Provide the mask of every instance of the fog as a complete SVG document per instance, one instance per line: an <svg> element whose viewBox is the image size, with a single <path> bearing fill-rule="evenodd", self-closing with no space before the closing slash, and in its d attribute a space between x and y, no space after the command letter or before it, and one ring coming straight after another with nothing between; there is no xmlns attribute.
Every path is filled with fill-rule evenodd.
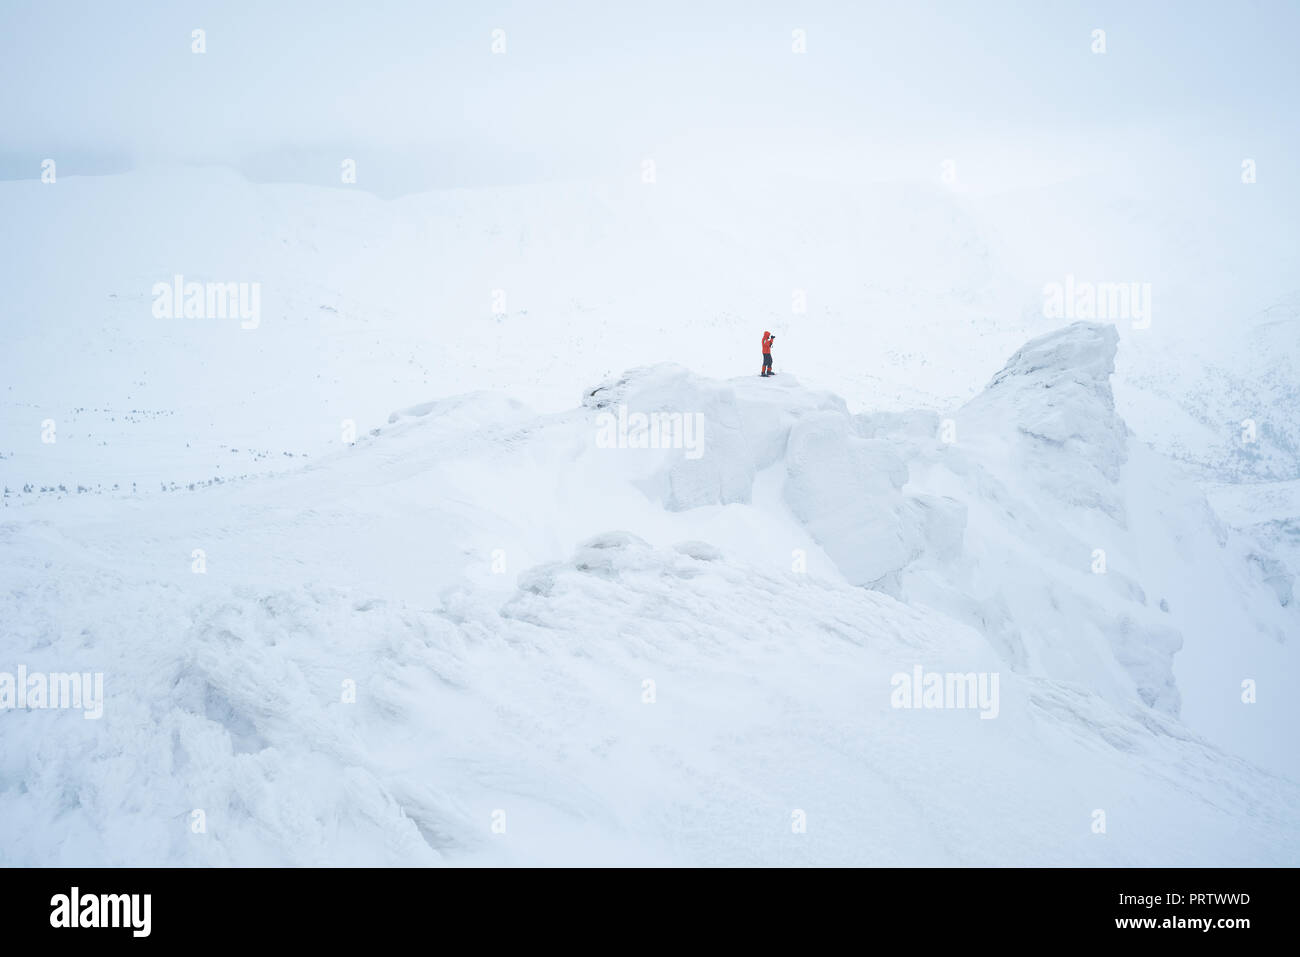
<svg viewBox="0 0 1300 957"><path fill-rule="evenodd" d="M335 183L341 157L354 158L367 172L358 185L384 195L445 186L502 184L635 170L644 156L672 156L719 173L771 162L793 170L834 166L844 175L928 178L944 158L958 158L970 188L989 188L1150 164L1161 180L1172 163L1231 162L1265 153L1273 182L1294 181L1300 73L1290 45L1300 23L1300 7L1293 3L809 4L745 3L342 3L9 2L0 15L0 177L38 177L40 159L59 156L62 174L100 173L169 162L229 164L255 179ZM1097 29L1105 30L1105 54L1093 53ZM197 29L203 30L204 53L191 51Z"/></svg>

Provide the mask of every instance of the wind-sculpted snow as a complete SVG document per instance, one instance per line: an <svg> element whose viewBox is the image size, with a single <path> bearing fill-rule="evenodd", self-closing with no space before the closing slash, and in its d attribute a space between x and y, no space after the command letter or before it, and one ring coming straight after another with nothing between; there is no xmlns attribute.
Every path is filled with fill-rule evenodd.
<svg viewBox="0 0 1300 957"><path fill-rule="evenodd" d="M1248 708L1236 703L1242 677L1294 674L1295 603L1279 602L1280 568L1261 565L1259 543L1219 524L1198 491L1127 433L1108 390L1116 339L1106 327L1080 323L1025 345L979 397L947 417L924 412L852 415L837 396L804 388L793 376L710 381L676 365L635 369L584 390L580 408L541 416L502 394L478 393L414 405L306 468L217 487L98 500L61 512L40 503L0 528L0 619L6 623L1 668L103 673L103 718L42 709L0 711L0 863L198 863L1295 864L1298 789L1238 755L1289 768L1291 713L1275 694ZM925 676L940 675L958 698L921 694Z"/></svg>
<svg viewBox="0 0 1300 957"><path fill-rule="evenodd" d="M1116 494L1122 466L1127 456L1125 424L1117 417L1109 380L1113 370L1118 337L1113 326L1090 323L1079 323L1035 339L1020 349L981 393L961 410L959 422L961 441L1000 446L1015 468L1036 482L1042 490L1067 504L1099 509L1122 523L1122 505Z"/></svg>
<svg viewBox="0 0 1300 957"><path fill-rule="evenodd" d="M853 416L833 397L810 394L791 381L703 383L678 366L639 370L590 390L585 402L594 409L700 410L706 426L706 454L694 461L668 453L640 486L669 509L750 502L755 475L771 465L784 471L782 501L850 583L898 592L903 582L935 570L916 590L928 600L987 632L1012 666L1071 680L1082 678L1120 699L1135 694L1147 703L1176 713L1179 698L1172 672L1173 655L1181 644L1177 631L1145 607L1141 591L1120 568L1106 581L1119 595L1099 600L1090 567L1092 543L1060 520L1062 508L1077 509L1091 524L1123 525L1125 501L1120 473L1127 456L1124 425L1115 414L1109 384L1117 340L1112 327L1080 323L1027 344L956 418L956 440L946 449L933 440ZM911 467L939 468L953 459L966 494L927 494L908 482ZM1000 511L995 535L967 528L967 508L985 506ZM977 562L999 568L986 588Z"/></svg>
<svg viewBox="0 0 1300 957"><path fill-rule="evenodd" d="M957 610L974 608L1020 666L1062 678L1083 678L1093 687L1120 698L1135 691L1144 703L1177 714L1180 697L1171 667L1182 638L1148 602L1131 569L1110 557L1127 526L1128 491L1126 426L1116 415L1109 383L1118 339L1112 326L1078 323L1027 343L991 381L987 389L953 416L953 441L938 455L922 455L935 465L928 476L978 514L967 537L968 554L997 570L973 569L967 585L952 587L960 578L947 568L942 586ZM952 465L960 483L942 478L943 466ZM934 590L930 599L948 605Z"/></svg>
<svg viewBox="0 0 1300 957"><path fill-rule="evenodd" d="M895 445L878 439L863 439L852 433L852 422L846 415L829 413L799 423L791 430L787 447L784 501L826 550L847 580L860 585L895 585L900 571L930 549L936 554L949 554L964 525L963 509L949 501L903 493L909 470Z"/></svg>
<svg viewBox="0 0 1300 957"><path fill-rule="evenodd" d="M595 535L566 559L526 570L503 603L461 586L422 607L336 587L233 587L200 599L175 586L128 581L63 555L32 529L18 543L51 567L6 567L13 592L58 613L57 629L31 629L18 643L24 656L103 669L109 690L101 722L56 712L9 713L0 718L0 831L5 864L504 863L1176 864L1294 862L1297 789L1211 747L1176 723L1139 707L1116 708L1080 685L1012 674L974 630L871 590L760 567L696 541L661 550L625 530ZM894 706L896 676L916 668L1001 676L994 721L970 709L916 711ZM1107 835L1090 832L1094 807L1110 815ZM355 704L340 699L347 682L356 688ZM806 834L790 828L796 814L808 822Z"/></svg>
<svg viewBox="0 0 1300 957"><path fill-rule="evenodd" d="M1110 384L1119 338L1109 324L1077 323L1027 342L993 378L986 390L946 420L923 413L851 416L836 397L804 390L791 377L702 385L677 366L634 371L590 391L588 404L630 401L640 409L673 408L687 395L709 424L707 454L694 463L669 455L653 460L638 486L664 507L675 509L749 502L756 477L771 468L781 475L781 503L848 581L938 608L982 632L1010 668L1080 682L1117 702L1132 700L1177 715L1189 687L1198 712L1237 723L1231 737L1291 766L1283 745L1238 710L1227 712L1221 702L1236 699L1252 660L1271 669L1293 661L1294 649L1277 643L1300 626L1287 600L1288 571L1253 538L1229 534L1196 491L1170 464L1135 442L1116 410ZM1195 645L1181 688L1174 667L1188 639ZM1245 670L1229 680L1228 661ZM687 485L681 475L708 476Z"/></svg>
<svg viewBox="0 0 1300 957"><path fill-rule="evenodd" d="M763 394L767 382L714 382L700 378L681 366L666 364L647 369L635 369L586 391L582 403L598 417L618 415L620 409L632 413L678 413L702 417L704 454L697 458L676 454L662 456L662 466L645 487L668 509L679 510L709 505L750 502L755 475L785 457L791 425L806 417L829 411L847 421L848 412L841 398L800 389L796 380L788 376Z"/></svg>

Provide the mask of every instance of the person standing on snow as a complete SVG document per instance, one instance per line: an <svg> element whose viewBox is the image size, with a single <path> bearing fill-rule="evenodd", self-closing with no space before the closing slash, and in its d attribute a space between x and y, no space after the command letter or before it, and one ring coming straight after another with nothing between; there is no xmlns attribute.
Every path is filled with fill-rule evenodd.
<svg viewBox="0 0 1300 957"><path fill-rule="evenodd" d="M765 377L776 374L771 369L772 365L771 346L775 338L768 331L764 331L762 339L763 364L761 375Z"/></svg>

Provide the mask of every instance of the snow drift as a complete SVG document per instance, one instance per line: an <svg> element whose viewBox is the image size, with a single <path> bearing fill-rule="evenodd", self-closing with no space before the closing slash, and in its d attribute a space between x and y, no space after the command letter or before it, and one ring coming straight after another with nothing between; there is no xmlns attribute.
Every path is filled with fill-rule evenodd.
<svg viewBox="0 0 1300 957"><path fill-rule="evenodd" d="M1259 540L1219 525L1198 491L1129 435L1109 391L1117 340L1109 326L1078 324L1028 342L977 397L945 419L930 413L852 414L837 396L804 388L791 376L712 381L670 364L634 370L584 389L578 409L539 416L514 400L479 393L412 406L340 452L284 474L196 489L34 504L1 527L6 659L47 671L103 672L106 698L101 721L68 711L0 710L0 853L5 864L424 863L1292 864L1297 860L1297 785L1237 756L1282 767L1290 752L1254 727L1217 719L1216 702L1235 702L1241 678L1291 668L1295 610L1258 569ZM999 676L995 720L967 708L897 708L896 677L924 673ZM704 454L691 458L669 431L599 439L617 414L701 416ZM1279 705L1261 703L1242 720L1289 728Z"/></svg>

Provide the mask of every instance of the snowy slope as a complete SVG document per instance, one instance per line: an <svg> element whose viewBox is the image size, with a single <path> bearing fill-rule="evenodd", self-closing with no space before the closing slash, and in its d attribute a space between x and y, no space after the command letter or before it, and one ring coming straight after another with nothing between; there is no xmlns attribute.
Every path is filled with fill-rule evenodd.
<svg viewBox="0 0 1300 957"><path fill-rule="evenodd" d="M561 561L528 571L503 605L456 590L422 608L331 587L240 589L198 601L171 584L130 585L137 601L105 613L103 592L126 584L108 573L79 579L76 568L56 564L61 579L81 586L34 592L59 604L61 624L79 632L42 656L50 661L66 656L109 671L111 693L102 726L68 714L9 715L4 737L5 862L339 863L1119 863L1286 863L1295 860L1294 788L1206 745L1154 711L1114 709L1079 687L1004 673L999 717L985 722L972 712L913 712L889 708L890 675L917 662L960 670L1001 667L978 634L869 591L762 571L701 548L653 549L630 536L606 535ZM358 682L357 704L339 704L338 688L346 677ZM1095 809L1107 811L1107 834L1088 829ZM808 814L808 834L790 833L794 811ZM188 828L195 807L206 812L206 834ZM489 829L495 811L505 811L505 834ZM646 679L655 681L655 703L642 703Z"/></svg>
<svg viewBox="0 0 1300 957"><path fill-rule="evenodd" d="M1217 635L1196 633L1197 615L1240 587L1240 606L1258 605L1237 649L1260 674L1294 674L1294 658L1267 658L1267 628L1287 626L1296 612L1252 580L1239 540L1206 547L1217 526L1197 492L1131 443L1108 390L1116 337L1107 326L1079 324L1029 343L956 418L956 442L942 442L934 415L853 415L837 396L803 387L791 376L713 381L673 365L636 369L583 389L580 407L542 414L490 393L438 400L400 411L352 445L281 474L200 488L30 499L2 526L6 654L34 669L104 671L107 700L99 722L69 711L0 712L0 843L5 863L791 863L1288 864L1296 861L1297 785L1236 757L1231 727L1180 720L1205 693L1204 674L1185 684L1176 659L1202 638L1201 668L1219 668ZM915 669L999 676L993 719L973 709L897 709L893 678ZM703 416L704 454L603 441L617 408ZM1166 549L1150 528L1168 520L1191 540ZM1108 547L1108 573L1092 574L1090 545ZM1251 717L1275 729L1279 712L1262 706ZM193 574L192 549L205 550L205 574Z"/></svg>
<svg viewBox="0 0 1300 957"><path fill-rule="evenodd" d="M1300 561L1295 422L1300 347L1284 242L1259 257L1220 238L1241 222L1197 224L1150 198L1093 203L1079 183L981 199L932 184L682 177L666 162L654 187L627 180L433 192L385 202L366 192L249 182L222 168L150 169L117 176L0 183L7 222L0 362L0 669L104 671L107 704L99 722L69 712L0 710L0 862L218 862L1295 863L1298 707L1284 691L1297 675L1294 580ZM1069 271L1094 280L1154 279L1157 308L1151 327L1044 319L1041 288ZM260 323L153 317L150 288L178 274L197 281L260 281ZM999 715L892 708L891 677L915 668L1000 676ZM615 427L622 412L700 421L700 448L650 448ZM756 377L762 329L777 332L776 379ZM795 810L808 812L807 834L790 833ZM207 811L207 833L191 832L194 809ZM114 243L86 223L115 223Z"/></svg>
<svg viewBox="0 0 1300 957"><path fill-rule="evenodd" d="M227 169L163 167L114 176L0 183L0 208L8 221L25 224L0 239L7 295L0 369L0 477L16 496L24 487L171 486L277 471L339 444L344 419L365 433L394 410L434 396L481 390L501 391L548 412L568 407L577 388L635 365L674 361L719 379L760 367L759 340L764 327L778 333L777 366L874 408L954 403L974 394L989 369L1027 336L1018 315L1020 290L1001 278L981 229L957 199L934 186L865 184L848 194L836 184L792 181L775 194L767 181L686 181L665 175L652 187L635 179L434 192L386 202L362 191L247 182ZM150 289L178 275L192 282L260 282L262 315L255 330L226 319L155 319ZM52 448L37 441L45 419L54 419L64 440ZM113 223L112 243L87 223ZM803 293L807 311L794 313L795 292Z"/></svg>
<svg viewBox="0 0 1300 957"><path fill-rule="evenodd" d="M1212 466L1211 479L1288 479L1297 475L1295 370L1300 367L1300 337L1294 336L1296 239L1278 235L1289 207L1236 194L1223 223L1192 216L1183 197L1142 188L1129 198L1108 182L1077 182L979 198L935 184L801 178L737 169L720 181L664 164L654 185L626 178L497 188L442 190L389 201L352 189L250 183L224 167L157 167L111 176L0 182L0 212L17 227L0 239L7 300L1 319L8 348L0 355L0 473L9 488L200 482L279 469L337 444L343 419L366 432L394 410L425 398L484 389L504 392L547 412L567 407L576 388L633 366L674 360L715 379L758 368L760 333L777 332L776 367L843 396L852 411L928 409L948 415L978 392L993 368L1024 341L1064 323L1044 317L1043 285L1073 274L1087 281L1148 281L1154 286L1150 329L1116 323L1123 340L1115 385L1121 413L1142 441L1185 461ZM221 320L162 320L151 315L151 286L180 274L189 280L261 282L261 320L255 331ZM79 462L28 441L47 417L95 446L98 454ZM1240 422L1257 421L1260 441L1243 449ZM1271 237L1263 250L1231 237ZM112 222L111 235L87 225Z"/></svg>

